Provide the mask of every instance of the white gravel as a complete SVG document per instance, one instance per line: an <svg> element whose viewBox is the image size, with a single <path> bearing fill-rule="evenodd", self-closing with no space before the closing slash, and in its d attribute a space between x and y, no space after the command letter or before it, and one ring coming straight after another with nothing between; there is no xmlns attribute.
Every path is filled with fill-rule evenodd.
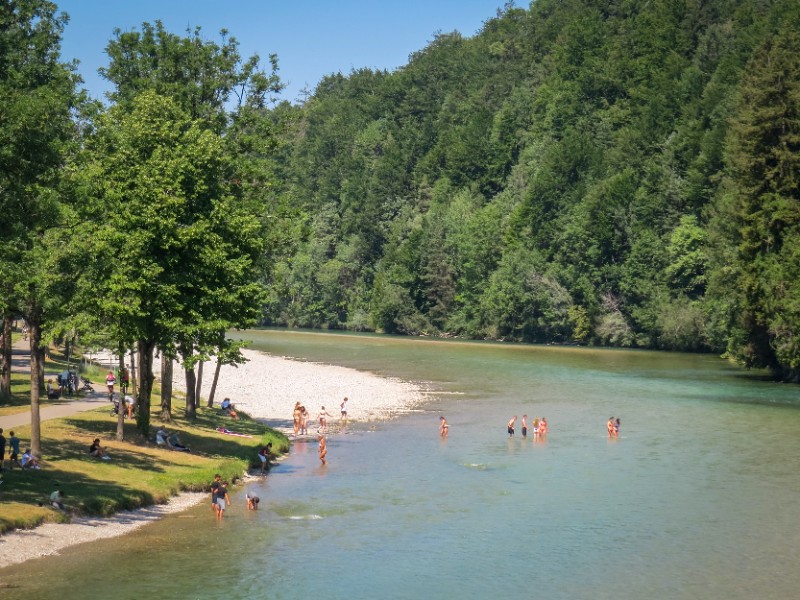
<svg viewBox="0 0 800 600"><path fill-rule="evenodd" d="M23 562L33 558L58 554L67 547L86 542L123 535L130 532L167 514L180 512L201 502L209 494L199 493L184 493L171 499L164 505L156 505L132 511L124 511L110 517L100 518L80 517L67 524L48 523L31 530L19 530L0 536L0 568Z"/></svg>

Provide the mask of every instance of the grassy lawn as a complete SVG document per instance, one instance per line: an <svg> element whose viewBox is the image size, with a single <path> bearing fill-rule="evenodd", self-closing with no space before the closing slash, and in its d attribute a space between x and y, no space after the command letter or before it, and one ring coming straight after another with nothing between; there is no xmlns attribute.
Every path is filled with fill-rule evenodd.
<svg viewBox="0 0 800 600"><path fill-rule="evenodd" d="M108 515L118 511L162 502L179 491L207 490L214 474L218 473L233 482L249 468L258 464L257 449L268 442L272 442L274 454L288 451L289 443L285 436L244 416L239 421L233 421L216 409L199 408L195 421L184 419L182 401L176 400L173 406L173 420L166 428L180 432L181 441L192 449L190 454L157 447L152 436L160 422L153 417L150 439L145 439L136 432L134 423L125 423L125 442L116 442L116 417L110 416L107 407L41 423L42 441L42 468L38 470L5 470L0 492L3 509L0 515L0 533L15 528L30 528L47 521L65 521L72 514ZM49 507L48 499L57 482L64 493L68 512L64 514ZM88 455L88 447L97 436L112 460L101 460ZM30 426L14 428L23 452L29 440ZM215 431L220 425L253 437L240 437L222 434ZM155 394L151 414L158 415L160 405Z"/></svg>

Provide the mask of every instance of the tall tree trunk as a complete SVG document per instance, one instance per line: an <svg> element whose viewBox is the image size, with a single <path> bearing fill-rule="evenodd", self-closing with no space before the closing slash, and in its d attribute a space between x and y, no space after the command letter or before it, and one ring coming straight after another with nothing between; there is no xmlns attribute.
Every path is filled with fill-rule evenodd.
<svg viewBox="0 0 800 600"><path fill-rule="evenodd" d="M215 394L216 389L222 364L220 357L218 355L217 359L211 388L207 404L209 408L213 407Z"/></svg>
<svg viewBox="0 0 800 600"><path fill-rule="evenodd" d="M0 398L6 399L10 397L11 389L11 366L13 357L12 346L12 317L8 314L3 314L2 330L0 333Z"/></svg>
<svg viewBox="0 0 800 600"><path fill-rule="evenodd" d="M138 388L137 383L136 354L135 349L132 349L130 353L131 357L130 376L130 384L132 387L132 394L134 398L138 397L137 392Z"/></svg>
<svg viewBox="0 0 800 600"><path fill-rule="evenodd" d="M29 330L30 352L31 406L31 422L30 447L34 456L41 458L40 397L40 378L39 376L41 369L40 363L43 363L43 353L40 347L41 335L41 324L39 319L34 317L29 316L27 320Z"/></svg>
<svg viewBox="0 0 800 600"><path fill-rule="evenodd" d="M38 356L38 372L39 390L46 390L45 373L45 347L39 347ZM36 342L41 346L41 323L39 326L39 340ZM75 391L77 395L77 388Z"/></svg>
<svg viewBox="0 0 800 600"><path fill-rule="evenodd" d="M119 406L117 421L116 437L117 441L124 441L124 421L126 410L126 405L124 395L122 392L122 374L125 368L125 358L126 350L123 343L119 343L119 363L120 383Z"/></svg>
<svg viewBox="0 0 800 600"><path fill-rule="evenodd" d="M172 358L167 356L162 348L161 355L161 420L169 422L171 419L171 402L172 388L173 366L174 362Z"/></svg>
<svg viewBox="0 0 800 600"><path fill-rule="evenodd" d="M200 361L198 365L197 380L195 390L195 406L196 408L200 406L204 365L204 361Z"/></svg>
<svg viewBox="0 0 800 600"><path fill-rule="evenodd" d="M137 422L137 428L144 437L149 437L150 419L150 406L152 389L154 377L153 370L153 354L156 343L152 340L139 340L137 344L138 350L138 360L140 379L140 384L137 399L137 414L136 418Z"/></svg>
<svg viewBox="0 0 800 600"><path fill-rule="evenodd" d="M187 418L194 419L196 415L196 400L195 396L196 386L196 377L194 369L184 368L185 373L186 391L186 398L185 415Z"/></svg>

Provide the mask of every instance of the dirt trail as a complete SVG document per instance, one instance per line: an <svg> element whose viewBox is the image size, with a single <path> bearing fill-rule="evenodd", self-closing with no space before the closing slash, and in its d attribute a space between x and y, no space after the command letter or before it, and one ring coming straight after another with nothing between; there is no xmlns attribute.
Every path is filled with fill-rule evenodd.
<svg viewBox="0 0 800 600"><path fill-rule="evenodd" d="M57 402L40 405L40 421L69 416L76 413L101 407L105 404L111 408L103 385L94 384L95 392L85 395L80 399L64 398ZM12 372L30 373L30 349L28 340L19 339L13 344L12 355ZM21 412L0 417L0 427L7 431L11 428L29 425L31 416L29 407ZM55 373L46 373L45 379L57 377Z"/></svg>

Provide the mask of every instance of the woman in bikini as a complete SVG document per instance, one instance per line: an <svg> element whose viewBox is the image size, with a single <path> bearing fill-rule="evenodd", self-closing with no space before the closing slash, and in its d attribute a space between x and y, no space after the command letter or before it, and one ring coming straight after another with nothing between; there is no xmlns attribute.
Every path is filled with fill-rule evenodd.
<svg viewBox="0 0 800 600"><path fill-rule="evenodd" d="M301 402L297 401L294 408L293 413L293 419L294 435L297 436L301 425L302 411Z"/></svg>

